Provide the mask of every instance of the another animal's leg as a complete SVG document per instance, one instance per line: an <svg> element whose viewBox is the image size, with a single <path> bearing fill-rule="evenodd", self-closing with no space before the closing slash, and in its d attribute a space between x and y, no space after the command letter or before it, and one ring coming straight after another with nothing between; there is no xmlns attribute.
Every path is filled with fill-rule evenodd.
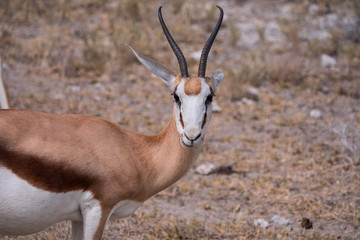
<svg viewBox="0 0 360 240"><path fill-rule="evenodd" d="M82 240L83 238L83 222L73 221L72 222L72 236L73 240Z"/></svg>

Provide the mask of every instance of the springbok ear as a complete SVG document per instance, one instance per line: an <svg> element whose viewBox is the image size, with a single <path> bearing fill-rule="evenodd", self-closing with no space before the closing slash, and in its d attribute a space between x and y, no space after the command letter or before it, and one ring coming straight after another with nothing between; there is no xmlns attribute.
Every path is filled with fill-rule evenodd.
<svg viewBox="0 0 360 240"><path fill-rule="evenodd" d="M174 91L174 87L175 75L172 71L168 69L164 66L156 61L142 54L137 52L127 44L125 44L133 53L139 61L141 63L154 74L158 77L173 91Z"/></svg>
<svg viewBox="0 0 360 240"><path fill-rule="evenodd" d="M214 81L214 87L215 87L214 91L216 91L218 88L218 86L222 80L224 76L224 73L219 69L217 70L216 71L212 73L212 77Z"/></svg>

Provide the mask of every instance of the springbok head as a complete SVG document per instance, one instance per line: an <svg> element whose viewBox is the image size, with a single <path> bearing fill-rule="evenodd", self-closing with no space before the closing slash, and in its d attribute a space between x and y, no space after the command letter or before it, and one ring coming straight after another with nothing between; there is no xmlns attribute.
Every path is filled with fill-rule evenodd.
<svg viewBox="0 0 360 240"><path fill-rule="evenodd" d="M166 37L171 47L177 58L179 64L181 75L177 75L156 61L137 52L129 46L128 46L140 62L164 82L173 92L172 94L175 101L174 106L175 118L177 129L180 135L180 142L183 147L188 148L195 146L201 142L207 128L211 115L212 109L211 104L214 96L219 84L222 80L224 75L220 70L216 71L211 77L205 76L208 55L212 45L219 30L223 19L223 9L217 6L220 11L220 15L216 25L206 43L202 51L199 66L198 76L192 76L189 75L185 57L168 30L163 19L160 6L158 13L159 19Z"/></svg>

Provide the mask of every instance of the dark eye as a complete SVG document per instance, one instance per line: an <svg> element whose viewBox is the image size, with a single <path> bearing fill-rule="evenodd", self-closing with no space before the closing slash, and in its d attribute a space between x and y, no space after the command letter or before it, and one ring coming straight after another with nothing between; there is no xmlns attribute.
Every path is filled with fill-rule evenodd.
<svg viewBox="0 0 360 240"><path fill-rule="evenodd" d="M208 106L209 103L210 105L213 99L213 95L211 94L209 95L208 96L205 102Z"/></svg>
<svg viewBox="0 0 360 240"><path fill-rule="evenodd" d="M180 106L181 104L181 102L178 95L175 93L173 94L175 102Z"/></svg>

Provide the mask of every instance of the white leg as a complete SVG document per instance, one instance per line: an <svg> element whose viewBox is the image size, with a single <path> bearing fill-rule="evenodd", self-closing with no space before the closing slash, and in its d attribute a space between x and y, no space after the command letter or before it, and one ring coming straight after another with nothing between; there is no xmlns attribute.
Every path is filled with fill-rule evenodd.
<svg viewBox="0 0 360 240"><path fill-rule="evenodd" d="M96 234L97 231L99 227L103 228L101 219L102 217L102 212L101 207L98 201L94 200L93 200L85 203L86 204L81 205L81 209L83 221L83 240L94 240L101 239L101 234L99 239L99 233Z"/></svg>
<svg viewBox="0 0 360 240"><path fill-rule="evenodd" d="M72 236L73 240L82 240L83 238L83 222L72 221Z"/></svg>

